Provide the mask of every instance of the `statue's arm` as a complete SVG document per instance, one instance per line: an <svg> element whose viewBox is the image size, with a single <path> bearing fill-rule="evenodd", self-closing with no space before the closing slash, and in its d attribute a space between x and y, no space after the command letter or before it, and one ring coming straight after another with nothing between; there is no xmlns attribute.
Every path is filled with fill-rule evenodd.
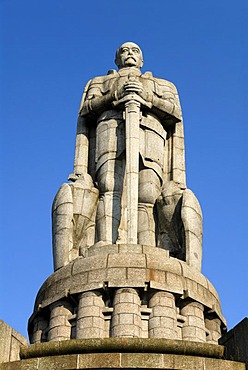
<svg viewBox="0 0 248 370"><path fill-rule="evenodd" d="M89 81L86 86L83 93L81 101L80 106L77 124L76 143L75 149L74 168L74 174L69 176L69 179L74 180L75 174L77 178L82 175L87 174L88 170L88 162L89 140L89 129L86 118L82 117L80 113L85 102L87 92L90 85L91 81Z"/></svg>
<svg viewBox="0 0 248 370"><path fill-rule="evenodd" d="M112 102L117 98L115 90L113 88L105 87L103 78L96 78L91 80L87 90L85 94L85 98L81 105L79 115L83 117L89 116L97 116L107 108L110 107Z"/></svg>
<svg viewBox="0 0 248 370"><path fill-rule="evenodd" d="M89 130L88 126L84 117L79 116L78 119L77 125L76 144L75 148L74 169L74 173L76 176L80 176L84 174L87 174L88 170L88 162L89 140Z"/></svg>
<svg viewBox="0 0 248 370"><path fill-rule="evenodd" d="M159 110L162 114L169 115L175 118L177 122L178 121L181 121L181 116L182 116L180 104L178 95L176 87L171 83L166 81L163 83L158 84L155 80L154 85L152 97L152 104L155 109Z"/></svg>

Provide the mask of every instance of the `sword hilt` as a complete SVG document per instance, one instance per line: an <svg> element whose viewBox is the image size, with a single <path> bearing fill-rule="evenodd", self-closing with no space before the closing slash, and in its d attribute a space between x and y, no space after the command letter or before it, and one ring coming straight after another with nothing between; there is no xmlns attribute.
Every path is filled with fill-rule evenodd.
<svg viewBox="0 0 248 370"><path fill-rule="evenodd" d="M142 105L150 109L152 108L152 104L151 102L147 102L137 94L129 94L127 95L126 95L122 98L117 101L113 101L112 104L115 107L121 104L124 104L134 100L134 101L138 102Z"/></svg>

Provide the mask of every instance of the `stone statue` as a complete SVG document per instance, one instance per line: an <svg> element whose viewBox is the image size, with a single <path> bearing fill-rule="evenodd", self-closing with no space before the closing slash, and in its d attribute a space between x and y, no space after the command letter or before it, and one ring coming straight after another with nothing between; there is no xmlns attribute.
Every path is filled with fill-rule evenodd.
<svg viewBox="0 0 248 370"><path fill-rule="evenodd" d="M128 42L121 45L116 52L117 71L112 70L105 76L93 78L85 87L79 112L76 141L74 173L69 176L70 182L62 185L55 198L53 205L53 248L55 272L45 281L38 293L28 327L31 343L37 343L90 338L101 339L99 350L109 347L104 338L125 338L125 344L128 338L139 338L139 345L144 349L148 338L152 338L152 347L157 339L173 339L168 348L181 347L184 355L190 341L216 344L226 328L217 292L208 280L201 273L202 237L202 216L200 206L194 194L186 187L185 176L184 143L183 125L180 105L176 88L173 84L165 80L153 77L151 72L142 73L143 57L141 50L136 44ZM84 343L80 341L80 356L84 355ZM160 348L166 348L166 342L159 342ZM111 342L112 349L120 342ZM194 355L197 343L193 343L193 349Z"/></svg>
<svg viewBox="0 0 248 370"><path fill-rule="evenodd" d="M80 255L85 256L89 247L95 244L142 244L169 250L171 256L185 261L200 270L201 264L202 218L200 206L193 193L186 188L185 173L183 124L179 100L176 88L171 82L154 77L150 71L142 74L143 58L142 51L136 43L126 42L117 49L115 61L119 71L110 70L107 75L94 78L87 83L83 95L79 112L76 142L74 173L68 177L72 182L61 187L53 203L53 245L55 270L65 265Z"/></svg>

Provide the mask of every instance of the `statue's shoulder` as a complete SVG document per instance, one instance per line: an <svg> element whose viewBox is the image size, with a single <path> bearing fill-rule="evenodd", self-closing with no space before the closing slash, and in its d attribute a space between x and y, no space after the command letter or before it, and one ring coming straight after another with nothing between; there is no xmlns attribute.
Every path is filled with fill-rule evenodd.
<svg viewBox="0 0 248 370"><path fill-rule="evenodd" d="M118 77L118 72L114 70L109 70L107 74L108 75L98 76L97 76L93 78L88 82L88 86L96 85L100 85L104 84L109 81Z"/></svg>
<svg viewBox="0 0 248 370"><path fill-rule="evenodd" d="M163 79L159 78L155 78L155 81L159 86L164 87L174 92L177 92L177 89L175 85L170 81Z"/></svg>
<svg viewBox="0 0 248 370"><path fill-rule="evenodd" d="M153 76L152 72L146 71L142 76L142 77L150 80L154 82L155 86L157 86L161 88L166 88L164 89L169 90L176 94L177 91L176 86L171 82L167 80L161 78L155 77Z"/></svg>

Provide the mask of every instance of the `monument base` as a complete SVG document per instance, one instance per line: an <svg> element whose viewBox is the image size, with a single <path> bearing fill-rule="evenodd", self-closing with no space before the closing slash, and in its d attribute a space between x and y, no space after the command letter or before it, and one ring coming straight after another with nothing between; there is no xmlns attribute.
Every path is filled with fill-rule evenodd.
<svg viewBox="0 0 248 370"><path fill-rule="evenodd" d="M218 340L225 331L225 320L222 314L218 294L206 277L185 262L169 256L169 251L149 246L124 244L120 245L93 246L89 248L87 256L77 258L51 275L43 284L37 296L33 314L29 321L29 332L31 344L53 341L76 339L121 337L136 338L159 338L212 343L218 344Z"/></svg>
<svg viewBox="0 0 248 370"><path fill-rule="evenodd" d="M164 339L119 338L107 338L103 339L90 339L74 340L55 342L50 342L21 347L20 356L22 360L0 364L0 370L59 370L64 369L69 370L82 369L129 369L133 368L140 369L192 370L245 370L245 364L232 361L227 361L223 359L224 347L212 344Z"/></svg>

